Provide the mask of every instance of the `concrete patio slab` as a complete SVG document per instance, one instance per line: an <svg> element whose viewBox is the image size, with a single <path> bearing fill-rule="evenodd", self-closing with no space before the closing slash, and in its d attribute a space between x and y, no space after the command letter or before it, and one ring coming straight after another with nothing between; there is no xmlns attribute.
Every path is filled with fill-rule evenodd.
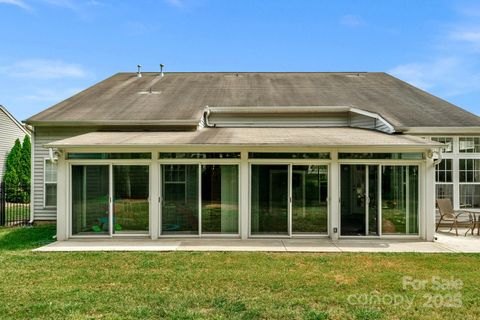
<svg viewBox="0 0 480 320"><path fill-rule="evenodd" d="M58 241L33 250L43 252L100 251L219 251L272 252L410 252L433 253L453 253L457 252L472 253L480 253L480 237L471 235L466 237L445 233L438 233L436 242L428 242L416 240L357 239L343 239L335 242L328 239L251 239L247 240L233 239L166 239L152 240L144 238L140 239L74 239L66 241Z"/></svg>
<svg viewBox="0 0 480 320"><path fill-rule="evenodd" d="M335 243L328 239L283 239L283 243L287 252L342 252L335 244Z"/></svg>
<svg viewBox="0 0 480 320"><path fill-rule="evenodd" d="M460 236L456 236L452 233L446 232L439 232L436 236L437 238L436 243L437 243L454 251L454 252L473 253L480 253L480 236L475 236L469 235L465 236L463 231Z"/></svg>
<svg viewBox="0 0 480 320"><path fill-rule="evenodd" d="M287 251L282 241L283 240L267 239L251 239L247 240L233 239L199 239L193 240L194 239L182 241L180 245L177 249L179 251L249 251L284 252Z"/></svg>
<svg viewBox="0 0 480 320"><path fill-rule="evenodd" d="M133 240L113 240L109 239L93 240L83 240L79 240L57 241L42 247L32 250L39 252L58 252L93 251L175 251L179 246L181 242L179 241L165 240L161 241L141 240L137 239Z"/></svg>
<svg viewBox="0 0 480 320"><path fill-rule="evenodd" d="M387 241L381 240L373 240L367 241L359 240L345 240L335 243L342 252L415 252L432 253L453 252L455 251L449 249L434 242L429 242L414 240L416 241L402 240L391 240Z"/></svg>

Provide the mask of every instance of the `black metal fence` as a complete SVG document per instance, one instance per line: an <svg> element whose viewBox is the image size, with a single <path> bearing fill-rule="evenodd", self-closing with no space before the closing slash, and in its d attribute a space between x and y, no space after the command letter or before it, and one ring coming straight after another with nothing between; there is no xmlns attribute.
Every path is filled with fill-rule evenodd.
<svg viewBox="0 0 480 320"><path fill-rule="evenodd" d="M30 185L9 185L4 182L1 182L0 187L0 226L24 226L29 224L30 218Z"/></svg>

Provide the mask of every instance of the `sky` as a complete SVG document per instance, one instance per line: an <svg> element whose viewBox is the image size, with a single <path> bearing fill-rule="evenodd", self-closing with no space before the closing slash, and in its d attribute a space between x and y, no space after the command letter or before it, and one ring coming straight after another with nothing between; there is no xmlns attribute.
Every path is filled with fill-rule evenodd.
<svg viewBox="0 0 480 320"><path fill-rule="evenodd" d="M143 71L158 71L161 62L167 71L385 71L480 116L480 1L404 0L374 1L270 0L0 0L0 101L18 120L23 120L118 72L136 71L136 65L141 63Z"/></svg>

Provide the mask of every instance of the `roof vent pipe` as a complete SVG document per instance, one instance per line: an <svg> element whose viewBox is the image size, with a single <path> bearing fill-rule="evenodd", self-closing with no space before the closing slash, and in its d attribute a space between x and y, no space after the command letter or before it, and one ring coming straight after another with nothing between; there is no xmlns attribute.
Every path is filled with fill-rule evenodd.
<svg viewBox="0 0 480 320"><path fill-rule="evenodd" d="M164 75L163 71L164 65L165 64L160 64L160 77L163 77Z"/></svg>
<svg viewBox="0 0 480 320"><path fill-rule="evenodd" d="M142 77L141 71L141 67L142 67L139 63L137 66L137 76L138 78Z"/></svg>

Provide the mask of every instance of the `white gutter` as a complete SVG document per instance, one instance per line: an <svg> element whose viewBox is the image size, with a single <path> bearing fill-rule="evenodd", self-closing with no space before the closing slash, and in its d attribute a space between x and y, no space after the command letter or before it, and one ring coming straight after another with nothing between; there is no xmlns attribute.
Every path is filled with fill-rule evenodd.
<svg viewBox="0 0 480 320"><path fill-rule="evenodd" d="M132 126L130 127L139 126L196 126L199 124L199 120L99 120L77 121L64 121L61 120L57 121L30 121L27 123L37 126L74 126L78 127L85 126Z"/></svg>
<svg viewBox="0 0 480 320"><path fill-rule="evenodd" d="M433 145L429 144L425 145L415 144L400 144L396 145L388 144L374 144L370 145L350 144L339 145L317 144L297 144L293 145L289 143L243 143L234 143L230 144L226 143L213 144L201 143L186 143L176 144L172 143L154 144L142 144L128 143L120 144L111 142L111 144L57 144L51 143L43 145L44 148L56 148L60 149L79 148L103 148L107 147L112 148L132 148L173 147L288 147L292 148L301 147L330 148L369 148L367 147L396 149L401 148L412 148L425 149L430 147L441 146L439 145Z"/></svg>
<svg viewBox="0 0 480 320"><path fill-rule="evenodd" d="M438 155L438 159L434 160L434 164L435 166L441 163L443 159L442 156L442 149L440 149L436 152Z"/></svg>

